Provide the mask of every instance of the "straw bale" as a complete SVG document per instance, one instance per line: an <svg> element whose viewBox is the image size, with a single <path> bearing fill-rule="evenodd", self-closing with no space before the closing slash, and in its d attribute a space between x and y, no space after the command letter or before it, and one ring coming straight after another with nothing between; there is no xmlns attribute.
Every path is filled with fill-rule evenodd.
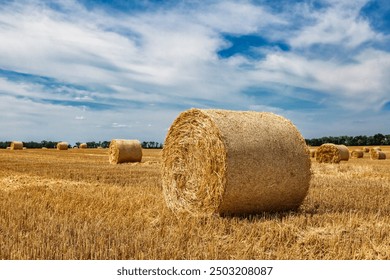
<svg viewBox="0 0 390 280"><path fill-rule="evenodd" d="M17 141L12 141L10 145L10 150L22 150L23 148L23 142Z"/></svg>
<svg viewBox="0 0 390 280"><path fill-rule="evenodd" d="M68 150L68 148L69 144L66 142L60 142L58 143L57 144L57 150Z"/></svg>
<svg viewBox="0 0 390 280"><path fill-rule="evenodd" d="M351 157L354 158L363 158L364 154L364 151L362 150L356 150L358 149L354 150L351 152Z"/></svg>
<svg viewBox="0 0 390 280"><path fill-rule="evenodd" d="M376 160L382 160L386 159L386 154L383 152L374 148L373 147L370 151L370 155L371 159Z"/></svg>
<svg viewBox="0 0 390 280"><path fill-rule="evenodd" d="M290 210L298 208L307 194L311 176L309 150L302 136L293 124L283 117L270 113L263 112L191 109L180 114L172 124L166 137L162 154L162 182L164 198L169 208L175 213L189 213L194 216L198 216L260 213L266 211L277 211Z"/></svg>
<svg viewBox="0 0 390 280"><path fill-rule="evenodd" d="M368 147L363 147L364 154L365 153L369 153L370 152L370 148Z"/></svg>
<svg viewBox="0 0 390 280"><path fill-rule="evenodd" d="M79 146L80 149L84 149L88 148L88 147L87 143L81 143Z"/></svg>
<svg viewBox="0 0 390 280"><path fill-rule="evenodd" d="M140 141L136 140L117 139L113 139L110 143L109 148L109 162L112 164L116 164L128 162L141 162L142 158L142 147Z"/></svg>
<svg viewBox="0 0 390 280"><path fill-rule="evenodd" d="M320 146L317 150L316 159L317 162L324 163L338 163L341 161L348 161L349 159L349 152L348 148L344 145L337 145L330 143L325 143Z"/></svg>

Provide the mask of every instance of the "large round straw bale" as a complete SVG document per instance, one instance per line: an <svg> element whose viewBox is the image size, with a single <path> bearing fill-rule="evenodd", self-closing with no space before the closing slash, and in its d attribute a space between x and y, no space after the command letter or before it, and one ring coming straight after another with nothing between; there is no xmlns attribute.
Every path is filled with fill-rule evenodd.
<svg viewBox="0 0 390 280"><path fill-rule="evenodd" d="M379 150L373 148L373 149L370 150L370 155L371 159L375 160L379 160L386 159L386 154L383 152Z"/></svg>
<svg viewBox="0 0 390 280"><path fill-rule="evenodd" d="M68 148L69 144L66 142L60 142L58 143L57 144L57 150L68 150Z"/></svg>
<svg viewBox="0 0 390 280"><path fill-rule="evenodd" d="M141 162L142 158L142 147L140 141L136 140L114 139L110 141L109 150L109 162L112 164L116 164L128 162Z"/></svg>
<svg viewBox="0 0 390 280"><path fill-rule="evenodd" d="M269 211L279 211L295 209L299 207L307 193L311 176L309 150L302 136L293 124L283 117L270 113L243 111L209 110L191 109L180 114L171 126L166 137L162 154L162 182L164 198L169 208L176 213L186 212L196 216L205 216L215 214L248 214Z"/></svg>
<svg viewBox="0 0 390 280"><path fill-rule="evenodd" d="M10 145L10 150L22 150L23 148L23 142L17 141L12 141Z"/></svg>
<svg viewBox="0 0 390 280"><path fill-rule="evenodd" d="M88 148L88 147L87 143L81 143L79 146L80 149L84 149Z"/></svg>
<svg viewBox="0 0 390 280"><path fill-rule="evenodd" d="M316 161L322 163L338 163L341 161L348 161L349 159L349 152L348 148L344 145L337 145L330 143L325 143L320 146L317 150L316 157Z"/></svg>
<svg viewBox="0 0 390 280"><path fill-rule="evenodd" d="M364 151L362 150L353 150L351 153L351 157L354 158L363 158L364 154Z"/></svg>

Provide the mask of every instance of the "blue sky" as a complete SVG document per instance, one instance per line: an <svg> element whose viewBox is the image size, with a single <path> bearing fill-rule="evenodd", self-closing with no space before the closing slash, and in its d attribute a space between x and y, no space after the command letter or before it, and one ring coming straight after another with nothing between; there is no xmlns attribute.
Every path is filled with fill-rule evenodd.
<svg viewBox="0 0 390 280"><path fill-rule="evenodd" d="M168 129L179 113L190 108L217 108L222 109L267 111L282 115L294 123L306 139L324 136L390 134L390 1L347 0L291 1L251 0L243 1L124 1L74 1L70 0L50 1L0 1L0 140L40 141L44 140L76 142L108 140L115 138L124 138L163 142Z"/></svg>

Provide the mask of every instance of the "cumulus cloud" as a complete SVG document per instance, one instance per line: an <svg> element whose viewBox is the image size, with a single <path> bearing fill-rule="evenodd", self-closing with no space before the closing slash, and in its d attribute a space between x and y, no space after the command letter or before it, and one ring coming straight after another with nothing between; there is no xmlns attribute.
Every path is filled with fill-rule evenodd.
<svg viewBox="0 0 390 280"><path fill-rule="evenodd" d="M77 133L87 134L100 140L102 135L113 139L119 132L125 137L132 133L145 140L156 139L160 141L165 137L166 129L180 111L191 107L273 111L297 120L302 128L311 127L311 122L320 121L307 107L299 104L314 104L323 111L324 117L333 107L351 114L377 114L389 100L387 92L390 63L390 53L375 46L388 42L388 38L373 28L368 19L361 16L360 11L368 1L342 1L326 0L319 9L309 1L297 2L281 8L270 7L267 1L258 3L250 1L214 1L204 4L183 2L178 5L168 5L153 9L115 12L97 4L92 8L87 8L78 1L22 1L5 3L0 8L0 72L0 98L3 104L12 104L13 110L4 107L7 122L16 122L21 132L27 124L21 120L28 113L36 116L30 119L37 126L45 120L49 125L47 131L55 126L55 122L63 123L65 140L66 133L77 139ZM249 35L265 38L264 42L282 42L288 46L285 51L267 44L252 47L263 55L251 57L239 52L228 58L221 58L217 53L235 43L225 39L227 34L239 37Z"/></svg>

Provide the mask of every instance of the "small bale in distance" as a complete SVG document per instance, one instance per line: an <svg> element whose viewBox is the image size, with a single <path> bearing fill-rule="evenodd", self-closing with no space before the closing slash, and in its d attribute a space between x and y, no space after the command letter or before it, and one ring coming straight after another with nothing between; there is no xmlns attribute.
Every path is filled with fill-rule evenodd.
<svg viewBox="0 0 390 280"><path fill-rule="evenodd" d="M363 158L364 154L364 151L362 150L353 150L351 153L351 157L354 158Z"/></svg>
<svg viewBox="0 0 390 280"><path fill-rule="evenodd" d="M88 147L87 143L81 143L79 146L80 149L87 149Z"/></svg>
<svg viewBox="0 0 390 280"><path fill-rule="evenodd" d="M316 157L316 161L320 163L340 163L340 161L348 161L349 159L349 154L350 156L349 149L344 145L338 145L330 143L325 143L320 146L317 150Z"/></svg>
<svg viewBox="0 0 390 280"><path fill-rule="evenodd" d="M315 158L316 154L316 149L310 149L310 157Z"/></svg>
<svg viewBox="0 0 390 280"><path fill-rule="evenodd" d="M369 153L370 152L370 148L368 147L363 147L363 149L362 149L364 153Z"/></svg>
<svg viewBox="0 0 390 280"><path fill-rule="evenodd" d="M57 150L68 150L69 145L68 142L61 142L57 143Z"/></svg>
<svg viewBox="0 0 390 280"><path fill-rule="evenodd" d="M24 146L23 148L23 142L17 141L12 141L10 145L10 150L23 150Z"/></svg>
<svg viewBox="0 0 390 280"><path fill-rule="evenodd" d="M109 164L118 164L128 162L141 162L142 158L142 147L140 141L136 140L117 139L113 139L110 143L109 148Z"/></svg>
<svg viewBox="0 0 390 280"><path fill-rule="evenodd" d="M370 156L372 160L382 160L386 159L386 154L383 152L379 150L373 148L373 149L370 150Z"/></svg>
<svg viewBox="0 0 390 280"><path fill-rule="evenodd" d="M279 211L293 210L299 207L306 195L309 187L311 175L309 150L302 136L293 124L283 117L265 112L191 109L181 113L172 124L165 139L162 155L162 183L164 197L167 205L175 214L186 213L195 216L250 214Z"/></svg>

